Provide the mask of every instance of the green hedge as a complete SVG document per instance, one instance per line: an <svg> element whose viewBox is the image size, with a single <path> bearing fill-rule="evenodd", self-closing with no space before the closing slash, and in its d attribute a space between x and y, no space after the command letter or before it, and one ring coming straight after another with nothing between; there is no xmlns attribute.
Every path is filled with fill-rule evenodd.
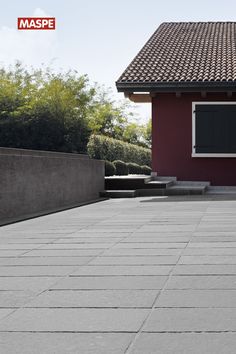
<svg viewBox="0 0 236 354"><path fill-rule="evenodd" d="M148 166L147 166L143 165L145 166L140 166L142 173L146 175L151 175L151 171L152 171L150 167Z"/></svg>
<svg viewBox="0 0 236 354"><path fill-rule="evenodd" d="M109 161L105 161L105 176L112 176L116 174L116 168L114 164L115 163L113 163Z"/></svg>
<svg viewBox="0 0 236 354"><path fill-rule="evenodd" d="M127 143L119 140L100 135L91 135L87 146L87 150L90 157L97 159L108 160L108 161L121 160L125 162L131 162L136 163L140 165L146 165L151 166L151 150L146 148L140 147L136 145Z"/></svg>
<svg viewBox="0 0 236 354"><path fill-rule="evenodd" d="M114 160L116 161L113 161L114 166L115 164L116 171L116 175L128 175L128 167L126 163L122 161L118 160Z"/></svg>
<svg viewBox="0 0 236 354"><path fill-rule="evenodd" d="M129 174L142 174L143 172L141 166L135 163L127 163L129 172Z"/></svg>

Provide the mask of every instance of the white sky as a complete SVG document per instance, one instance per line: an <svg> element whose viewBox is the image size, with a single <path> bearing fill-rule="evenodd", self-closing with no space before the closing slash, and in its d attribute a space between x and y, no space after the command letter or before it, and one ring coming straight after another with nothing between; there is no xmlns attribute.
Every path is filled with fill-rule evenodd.
<svg viewBox="0 0 236 354"><path fill-rule="evenodd" d="M196 1L186 0L170 0L166 1L160 0L89 0L0 0L0 65L7 65L16 61L20 60L27 65L38 67L43 63L59 70L75 69L81 74L87 74L92 82L97 82L113 89L115 99L123 99L123 94L116 93L115 82L119 76L155 30L161 22L176 21L236 21L236 0L200 0ZM57 31L18 31L16 27L18 17L27 17L33 16L51 16L56 17ZM136 111L142 123L150 117L150 104L136 105Z"/></svg>

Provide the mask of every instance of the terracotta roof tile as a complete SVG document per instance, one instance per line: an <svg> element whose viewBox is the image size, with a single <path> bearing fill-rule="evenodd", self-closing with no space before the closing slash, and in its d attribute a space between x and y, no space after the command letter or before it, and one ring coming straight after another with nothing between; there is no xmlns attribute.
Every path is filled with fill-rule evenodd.
<svg viewBox="0 0 236 354"><path fill-rule="evenodd" d="M181 23L165 23L161 24L117 81L117 87L134 83L138 86L149 83L158 85L166 83L204 83L204 84L216 82L224 83L231 82L236 82L236 22L183 22Z"/></svg>

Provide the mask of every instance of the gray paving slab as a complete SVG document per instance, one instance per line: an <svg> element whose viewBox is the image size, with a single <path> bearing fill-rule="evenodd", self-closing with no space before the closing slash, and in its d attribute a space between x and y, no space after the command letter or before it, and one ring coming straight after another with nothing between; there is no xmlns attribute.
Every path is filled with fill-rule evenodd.
<svg viewBox="0 0 236 354"><path fill-rule="evenodd" d="M24 307L29 307L36 308L40 307L59 308L98 308L151 308L158 294L158 290L131 290L128 289L124 290L72 290L48 291L43 293L31 301L26 303ZM0 307L2 302L1 299L1 291L0 294Z"/></svg>
<svg viewBox="0 0 236 354"><path fill-rule="evenodd" d="M236 331L236 309L232 308L162 308L158 308L153 311L151 315L143 329L144 332L217 332ZM12 317L13 315L9 316Z"/></svg>
<svg viewBox="0 0 236 354"><path fill-rule="evenodd" d="M49 289L66 290L71 290L108 289L112 290L121 289L136 289L141 290L148 289L146 290L158 289L162 289L168 278L167 276L129 276L98 276L97 277L91 276L87 277L85 276L77 277L73 276L64 278L53 284Z"/></svg>
<svg viewBox="0 0 236 354"><path fill-rule="evenodd" d="M150 311L146 309L74 309L62 308L58 309L30 308L25 308L23 309L19 309L1 320L0 325L0 331L31 332L136 332L140 329L142 324Z"/></svg>
<svg viewBox="0 0 236 354"><path fill-rule="evenodd" d="M236 308L236 290L212 290L214 289L208 290L188 290L166 290L162 292L157 301L155 305L157 307L201 307L212 308L216 307L223 308Z"/></svg>
<svg viewBox="0 0 236 354"><path fill-rule="evenodd" d="M32 291L21 290L13 291L8 290L6 291L0 291L0 308L17 308L22 306L26 304L33 299L36 295L36 293Z"/></svg>
<svg viewBox="0 0 236 354"><path fill-rule="evenodd" d="M34 247L40 246L42 244L47 244L51 242L55 242L57 240L55 237L51 238L45 238L39 237L38 239L32 238L18 238L4 237L0 237L0 244L8 245L13 244L17 244L17 245L21 244L24 245L26 244L31 245L31 244L35 245Z"/></svg>
<svg viewBox="0 0 236 354"><path fill-rule="evenodd" d="M113 243L115 246L115 242L105 243L94 243L96 242L90 243L72 243L66 242L68 243L57 243L47 244L39 247L41 248L38 249L43 250L85 250L96 249L94 250L100 249L104 249L104 250L109 248L112 247Z"/></svg>
<svg viewBox="0 0 236 354"><path fill-rule="evenodd" d="M7 251L11 250L15 251L13 250L26 251L36 249L42 247L42 244L36 244L18 243L1 243L1 237L0 240L0 250L7 250Z"/></svg>
<svg viewBox="0 0 236 354"><path fill-rule="evenodd" d="M232 354L235 352L236 342L236 338L235 333L142 333L135 343L133 348L129 354L200 354Z"/></svg>
<svg viewBox="0 0 236 354"><path fill-rule="evenodd" d="M180 250L186 247L187 246L187 242L177 242L179 243L171 242L167 242L166 238L165 241L166 242L124 242L125 240L114 245L113 248L114 249L139 249L160 249L158 248L165 249L176 249Z"/></svg>
<svg viewBox="0 0 236 354"><path fill-rule="evenodd" d="M173 274L178 275L232 275L232 274L236 275L236 265L234 264L218 264L214 265L210 264L202 265L193 265L189 264L187 265L177 265L173 270Z"/></svg>
<svg viewBox="0 0 236 354"><path fill-rule="evenodd" d="M127 266L117 265L112 266L110 265L91 265L85 266L79 268L72 273L71 276L108 276L114 275L114 276L118 275L120 276L125 275L123 276L130 275L136 276L145 275L169 275L173 268L173 266L167 265L125 265Z"/></svg>
<svg viewBox="0 0 236 354"><path fill-rule="evenodd" d="M80 232L69 234L67 236L63 235L59 238L66 239L87 239L91 238L95 239L98 238L103 238L105 237L111 239L119 239L130 236L131 235L133 231L129 231L128 233L126 228L126 232L120 232L119 229L116 228L116 232L115 232L112 230L100 231L95 229L93 232L89 232L89 230L84 230Z"/></svg>
<svg viewBox="0 0 236 354"><path fill-rule="evenodd" d="M223 242L225 240L221 238L222 242L195 242L194 243L192 239L188 245L188 249L197 248L202 248L207 250L207 249L211 248L215 249L216 248L236 248L236 242Z"/></svg>
<svg viewBox="0 0 236 354"><path fill-rule="evenodd" d="M236 247L232 248L232 247L225 248L227 247L219 248L221 247L209 248L202 248L204 247L198 248L192 248L188 247L183 251L182 255L185 256L213 256L223 256L225 255L236 256Z"/></svg>
<svg viewBox="0 0 236 354"><path fill-rule="evenodd" d="M11 277L3 276L5 277L0 277L0 289L1 291L6 290L22 290L26 291L39 292L43 291L47 289L51 286L59 281L60 277L36 277L38 276L32 277L27 277L19 276Z"/></svg>
<svg viewBox="0 0 236 354"><path fill-rule="evenodd" d="M69 265L77 266L81 265L86 264L93 258L93 256L87 257L82 256L78 257L66 257L53 256L49 257L45 256L46 257L28 256L29 257L24 256L22 257L10 257L0 258L0 269L2 265L3 266L71 266Z"/></svg>
<svg viewBox="0 0 236 354"><path fill-rule="evenodd" d="M175 231L184 232L191 232L195 231L195 225L178 225L180 224L172 225L167 225L165 224L161 225L158 223L154 225L145 225L140 228L139 229L137 232L159 232L177 232Z"/></svg>
<svg viewBox="0 0 236 354"><path fill-rule="evenodd" d="M14 312L14 309L4 309L0 308L0 321L7 317L8 315Z"/></svg>
<svg viewBox="0 0 236 354"><path fill-rule="evenodd" d="M54 249L50 250L42 249L36 249L38 250L33 250L28 252L24 254L24 257L83 257L81 256L87 257L94 256L98 255L102 253L102 249L68 249ZM1 258L1 254L0 252L0 256Z"/></svg>
<svg viewBox="0 0 236 354"><path fill-rule="evenodd" d="M162 255L160 256L121 256L117 257L115 256L97 257L90 262L90 265L150 265L148 264L161 265L165 264L170 265L175 265L177 262L179 257L177 256L166 256Z"/></svg>
<svg viewBox="0 0 236 354"><path fill-rule="evenodd" d="M213 255L215 256L209 255L198 255L196 256L182 256L179 261L179 264L224 264L228 265L233 264L231 265L236 265L236 255Z"/></svg>
<svg viewBox="0 0 236 354"><path fill-rule="evenodd" d="M0 269L0 277L17 277L21 276L25 277L34 276L42 276L46 277L51 276L60 276L70 274L74 272L77 268L78 267L70 266L1 266Z"/></svg>
<svg viewBox="0 0 236 354"><path fill-rule="evenodd" d="M187 236L184 236L166 237L163 233L162 236L144 236L140 237L137 233L136 236L130 236L126 238L121 242L126 243L139 243L137 242L145 243L149 243L162 242L167 243L165 242L172 243L186 243L190 241L191 237L191 235ZM235 240L236 242L236 237Z"/></svg>
<svg viewBox="0 0 236 354"><path fill-rule="evenodd" d="M112 248L104 251L103 256L153 256L171 256L180 255L182 251L181 249L158 248L150 249L152 248L144 249L139 249L133 248L135 249L130 248L126 249L121 248Z"/></svg>
<svg viewBox="0 0 236 354"><path fill-rule="evenodd" d="M200 243L205 242L228 242L232 243L233 241L235 244L236 240L236 236L226 236L228 235L222 236L223 235L219 236L219 235L217 236L214 232L210 233L210 231L207 236L194 236L191 240L191 242L195 243L200 242Z"/></svg>
<svg viewBox="0 0 236 354"><path fill-rule="evenodd" d="M169 279L166 285L166 289L204 289L222 289L220 290L227 289L236 289L236 275L206 275L196 276L198 275L192 276L182 276L174 275L169 278Z"/></svg>
<svg viewBox="0 0 236 354"><path fill-rule="evenodd" d="M28 251L26 250L0 250L0 258L9 257L16 257L22 255L26 252Z"/></svg>
<svg viewBox="0 0 236 354"><path fill-rule="evenodd" d="M56 243L63 244L86 244L103 243L101 244L107 243L114 244L124 239L124 237L110 237L110 235L106 236L103 233L103 237L86 237L68 238L59 238L56 240L54 240L53 244L58 244Z"/></svg>
<svg viewBox="0 0 236 354"><path fill-rule="evenodd" d="M134 336L134 334L126 333L21 333L13 333L0 333L0 352L6 354L82 354L123 354Z"/></svg>

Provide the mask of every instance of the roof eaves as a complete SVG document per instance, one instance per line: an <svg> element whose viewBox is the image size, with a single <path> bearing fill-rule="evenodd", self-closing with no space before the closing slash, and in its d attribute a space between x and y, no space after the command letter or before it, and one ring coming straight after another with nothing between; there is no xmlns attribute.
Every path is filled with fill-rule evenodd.
<svg viewBox="0 0 236 354"><path fill-rule="evenodd" d="M118 92L135 92L133 91L141 92L146 91L151 92L155 91L156 92L170 92L183 90L189 91L193 90L194 91L208 90L217 91L223 90L232 91L236 91L236 81L212 81L180 82L136 82L138 83L130 82L118 82L117 80L116 85Z"/></svg>

